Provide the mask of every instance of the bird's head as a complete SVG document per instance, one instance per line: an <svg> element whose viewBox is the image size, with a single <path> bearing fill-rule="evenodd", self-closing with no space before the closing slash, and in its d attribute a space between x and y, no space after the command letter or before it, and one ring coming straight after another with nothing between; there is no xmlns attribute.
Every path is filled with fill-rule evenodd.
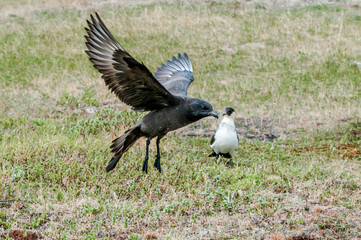
<svg viewBox="0 0 361 240"><path fill-rule="evenodd" d="M233 108L231 107L227 107L225 110L225 114L224 112L223 117L224 115L231 116L232 113L235 112Z"/></svg>
<svg viewBox="0 0 361 240"><path fill-rule="evenodd" d="M211 104L203 100L199 99L191 99L191 102L190 100L189 105L187 113L188 116L187 117L193 121L196 121L200 119L205 117L212 116L216 118L218 118L218 116L213 110L213 108Z"/></svg>

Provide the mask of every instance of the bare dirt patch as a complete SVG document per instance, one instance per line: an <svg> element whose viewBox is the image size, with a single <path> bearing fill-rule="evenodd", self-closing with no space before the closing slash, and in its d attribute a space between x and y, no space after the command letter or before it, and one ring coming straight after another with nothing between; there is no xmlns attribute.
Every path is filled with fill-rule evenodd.
<svg viewBox="0 0 361 240"><path fill-rule="evenodd" d="M0 238L5 239L11 238L17 240L33 240L42 239L42 236L36 233L28 232L26 232L22 230L14 230L9 233L10 234L6 234L4 233L0 234Z"/></svg>
<svg viewBox="0 0 361 240"><path fill-rule="evenodd" d="M241 139L252 141L258 140L259 141L263 141L272 142L276 140L294 139L304 133L317 130L323 130L332 129L338 125L350 121L341 119L333 122L327 123L324 125L317 122L304 122L304 123L295 125L294 121L286 121L283 119L273 119L265 117L256 116L252 117L235 118L235 123L237 131ZM220 121L204 120L185 127L181 131L177 131L184 137L211 137L215 132ZM338 150L343 151L343 157L352 157L360 154L354 145L341 145ZM361 136L360 131L355 127L350 132L350 137L356 138ZM294 149L294 151L307 151L307 149ZM352 123L352 126L358 126L358 123Z"/></svg>
<svg viewBox="0 0 361 240"><path fill-rule="evenodd" d="M241 137L247 140L272 141L276 140L282 135L284 135L284 128L277 126L274 120L265 119L260 117L250 117L246 118L239 118L235 119L235 122L238 133ZM182 136L185 137L195 136L198 137L211 137L215 132L218 126L218 121L209 122L207 121L198 122L189 126L185 127L182 132ZM288 132L285 134L289 137L293 135L292 132ZM206 125L211 124L211 127Z"/></svg>

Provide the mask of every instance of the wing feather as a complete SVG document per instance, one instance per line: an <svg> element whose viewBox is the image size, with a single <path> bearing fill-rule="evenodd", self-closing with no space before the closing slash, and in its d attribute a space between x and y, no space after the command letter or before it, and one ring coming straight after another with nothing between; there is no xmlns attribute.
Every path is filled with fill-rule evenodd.
<svg viewBox="0 0 361 240"><path fill-rule="evenodd" d="M187 96L187 90L190 84L194 81L192 65L186 53L184 55L178 54L178 59L174 56L172 60L168 60L167 63L162 65L155 74L156 79L171 93L175 95L180 95Z"/></svg>
<svg viewBox="0 0 361 240"><path fill-rule="evenodd" d="M96 18L90 14L91 21L87 20L88 28L84 28L89 36L85 36L86 41L86 45L88 49L86 52L94 67L101 73L104 80L109 89L116 94L118 98L126 104L131 106L136 110L150 111L159 109L165 107L174 105L178 102L178 98L165 88L151 73L146 66L134 59L119 43L109 31L97 13Z"/></svg>

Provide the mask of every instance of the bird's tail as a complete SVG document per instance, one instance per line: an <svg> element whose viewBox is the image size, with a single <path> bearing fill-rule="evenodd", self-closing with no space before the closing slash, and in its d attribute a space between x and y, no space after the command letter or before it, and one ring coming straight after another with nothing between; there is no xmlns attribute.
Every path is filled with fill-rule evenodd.
<svg viewBox="0 0 361 240"><path fill-rule="evenodd" d="M113 140L113 144L111 146L112 152L114 152L114 156L110 161L106 168L107 173L108 172L115 168L116 165L123 154L141 137L140 127L136 127L128 130L120 137Z"/></svg>

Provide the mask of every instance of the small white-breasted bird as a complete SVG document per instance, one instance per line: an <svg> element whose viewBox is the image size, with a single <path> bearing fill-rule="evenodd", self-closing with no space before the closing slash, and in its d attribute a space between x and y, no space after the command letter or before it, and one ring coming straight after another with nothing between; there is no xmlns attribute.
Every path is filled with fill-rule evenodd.
<svg viewBox="0 0 361 240"><path fill-rule="evenodd" d="M213 150L212 154L209 155L209 157L215 156L217 160L220 155L227 158L232 159L232 153L237 149L239 140L237 132L235 126L234 121L231 117L231 115L234 111L234 109L230 107L227 107L223 116L224 116L215 133L212 137L210 146ZM230 161L231 164L231 159Z"/></svg>

